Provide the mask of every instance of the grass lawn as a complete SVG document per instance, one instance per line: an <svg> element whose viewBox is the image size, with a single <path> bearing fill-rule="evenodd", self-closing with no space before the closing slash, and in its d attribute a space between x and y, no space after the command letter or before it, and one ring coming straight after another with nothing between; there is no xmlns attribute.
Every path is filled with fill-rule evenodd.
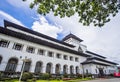
<svg viewBox="0 0 120 82"><path fill-rule="evenodd" d="M35 82L79 82L85 80L83 81L87 80L91 80L92 79L85 78L83 79L69 80L65 81L61 80L38 80ZM18 80L14 79L12 80L0 81L1 82L20 82ZM34 82L32 81L27 81L30 82Z"/></svg>
<svg viewBox="0 0 120 82"><path fill-rule="evenodd" d="M62 80L38 80L35 82L78 82L82 81L91 80L91 78L85 78L81 79L69 80L64 81ZM12 80L0 81L1 82L19 82L18 79L14 79ZM31 81L26 81L29 82L34 82L30 80Z"/></svg>

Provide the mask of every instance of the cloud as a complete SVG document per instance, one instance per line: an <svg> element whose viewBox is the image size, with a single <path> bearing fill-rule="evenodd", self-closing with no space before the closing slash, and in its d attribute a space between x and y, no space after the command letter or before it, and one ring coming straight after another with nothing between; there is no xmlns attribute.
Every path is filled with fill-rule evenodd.
<svg viewBox="0 0 120 82"><path fill-rule="evenodd" d="M50 36L54 38L55 38L59 37L57 35L62 31L62 27L58 26L59 25L55 25L49 24L49 23L46 19L45 17L41 16L39 16L39 20L37 20L34 22L33 23L32 28L33 30L44 34Z"/></svg>
<svg viewBox="0 0 120 82"><path fill-rule="evenodd" d="M0 10L0 24L2 27L4 23L2 22L5 20L7 20L20 25L23 26L24 26L21 22L10 15Z"/></svg>
<svg viewBox="0 0 120 82"><path fill-rule="evenodd" d="M53 14L52 13L46 16L53 22L55 22L63 27L63 31L62 32L64 36L70 33L70 32L74 34L85 41L81 44L83 44L87 45L87 49L94 52L107 57L108 59L116 62L120 64L120 46L119 48L120 44L120 37L119 39L120 33L119 23L120 17L120 13L118 13L118 15L116 17L112 18L112 20L103 27L102 28L96 27L94 27L91 23L91 25L87 27L88 26L83 26L82 24L78 22L78 16L76 15L69 18L65 17L66 18L61 18L53 16Z"/></svg>

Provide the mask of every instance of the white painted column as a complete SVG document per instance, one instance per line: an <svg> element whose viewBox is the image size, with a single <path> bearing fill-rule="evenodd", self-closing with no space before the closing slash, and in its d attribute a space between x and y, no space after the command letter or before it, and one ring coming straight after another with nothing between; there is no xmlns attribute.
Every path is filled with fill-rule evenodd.
<svg viewBox="0 0 120 82"><path fill-rule="evenodd" d="M46 49L44 53L45 55L46 57L48 52Z"/></svg>
<svg viewBox="0 0 120 82"><path fill-rule="evenodd" d="M37 63L33 62L31 63L30 72L34 73L36 64Z"/></svg>
<svg viewBox="0 0 120 82"><path fill-rule="evenodd" d="M28 45L24 45L23 48L23 52L26 52L27 46Z"/></svg>
<svg viewBox="0 0 120 82"><path fill-rule="evenodd" d="M21 72L22 67L23 63L24 62L20 59L18 63L18 65L16 69L16 72Z"/></svg>
<svg viewBox="0 0 120 82"><path fill-rule="evenodd" d="M37 54L38 50L39 49L35 48L35 54Z"/></svg>
<svg viewBox="0 0 120 82"><path fill-rule="evenodd" d="M67 69L67 74L70 74L70 66L68 66Z"/></svg>
<svg viewBox="0 0 120 82"><path fill-rule="evenodd" d="M60 74L63 74L63 65L61 65L60 68Z"/></svg>
<svg viewBox="0 0 120 82"><path fill-rule="evenodd" d="M14 44L14 42L10 42L8 48L11 49L13 48Z"/></svg>
<svg viewBox="0 0 120 82"><path fill-rule="evenodd" d="M52 70L52 74L55 74L55 68L56 68L54 64L53 64L52 68L51 72Z"/></svg>
<svg viewBox="0 0 120 82"><path fill-rule="evenodd" d="M43 64L42 69L42 73L46 73L46 64Z"/></svg>
<svg viewBox="0 0 120 82"><path fill-rule="evenodd" d="M1 63L0 67L0 71L5 71L5 69L7 65L7 61L4 61L4 59Z"/></svg>

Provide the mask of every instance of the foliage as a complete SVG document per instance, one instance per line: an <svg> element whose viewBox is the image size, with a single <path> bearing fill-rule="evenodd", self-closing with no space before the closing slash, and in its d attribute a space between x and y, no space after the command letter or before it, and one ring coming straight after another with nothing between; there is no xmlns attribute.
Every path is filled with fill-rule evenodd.
<svg viewBox="0 0 120 82"><path fill-rule="evenodd" d="M46 80L50 79L51 76L49 75L51 74L45 73L44 74L40 74L39 78L40 76L40 79Z"/></svg>
<svg viewBox="0 0 120 82"><path fill-rule="evenodd" d="M24 72L22 76L22 80L25 81L29 80L27 79L32 79L33 76L32 73L26 72Z"/></svg>
<svg viewBox="0 0 120 82"><path fill-rule="evenodd" d="M77 73L76 78L82 78L82 74L78 74Z"/></svg>
<svg viewBox="0 0 120 82"><path fill-rule="evenodd" d="M45 15L51 12L55 13L54 14L54 16L60 16L61 18L66 17L64 16L70 17L76 14L77 13L79 17L79 22L80 22L84 25L90 25L92 23L95 25L93 26L98 26L100 27L104 25L106 23L110 21L110 15L112 15L114 17L118 12L120 8L120 4L118 0L35 0L30 4L30 8L35 8L33 7L37 6L37 12L40 14ZM25 1L27 0L22 0Z"/></svg>
<svg viewBox="0 0 120 82"><path fill-rule="evenodd" d="M63 74L64 79L65 78L68 78L68 74Z"/></svg>

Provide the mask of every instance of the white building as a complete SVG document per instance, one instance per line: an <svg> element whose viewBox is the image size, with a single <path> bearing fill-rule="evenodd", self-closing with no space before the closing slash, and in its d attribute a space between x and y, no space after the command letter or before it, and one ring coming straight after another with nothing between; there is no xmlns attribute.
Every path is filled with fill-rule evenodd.
<svg viewBox="0 0 120 82"><path fill-rule="evenodd" d="M81 44L83 40L82 40L74 35L72 34L67 35L62 41L60 41L58 40L42 34L29 29L7 21L4 21L4 27L0 27L0 71L5 73L7 74L12 73L12 74L16 73L20 73L24 62L23 60L29 60L25 62L25 64L24 71L29 72L36 73L41 73L60 74L66 74L64 73L71 74L87 74L89 73L95 75L111 74L116 68L117 63L116 63L106 60L106 57L101 56L97 54L87 50L87 48L85 45Z"/></svg>

